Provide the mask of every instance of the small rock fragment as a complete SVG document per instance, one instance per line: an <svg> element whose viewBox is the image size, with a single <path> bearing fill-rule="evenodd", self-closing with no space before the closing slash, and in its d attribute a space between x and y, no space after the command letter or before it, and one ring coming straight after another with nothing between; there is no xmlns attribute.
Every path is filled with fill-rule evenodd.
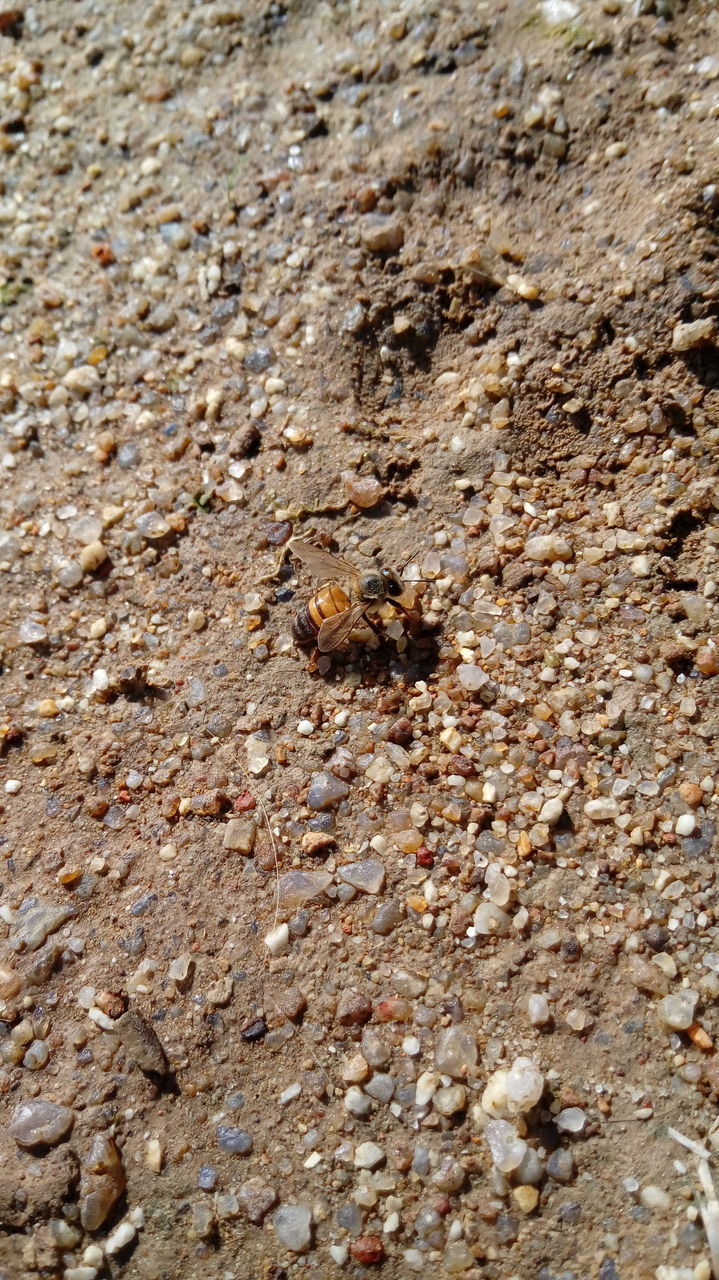
<svg viewBox="0 0 719 1280"><path fill-rule="evenodd" d="M121 1159L113 1138L106 1134L97 1134L92 1140L90 1147L81 1163L80 1196L79 1202L81 1224L86 1231L94 1231L101 1227L125 1189L126 1181Z"/></svg>
<svg viewBox="0 0 719 1280"><path fill-rule="evenodd" d="M78 557L79 562L84 572L89 573L94 572L102 566L107 559L108 554L104 545L101 541L97 540L81 548Z"/></svg>
<svg viewBox="0 0 719 1280"><path fill-rule="evenodd" d="M307 803L310 808L316 810L323 810L337 804L349 794L349 787L345 782L328 772L321 772L314 777L307 796Z"/></svg>
<svg viewBox="0 0 719 1280"><path fill-rule="evenodd" d="M537 1187L532 1185L521 1185L514 1188L512 1193L515 1200L521 1211L528 1215L536 1209L539 1198L539 1191Z"/></svg>
<svg viewBox="0 0 719 1280"><path fill-rule="evenodd" d="M404 242L404 227L400 220L394 216L382 215L372 215L365 220L361 229L361 235L363 243L370 252L394 252L401 248Z"/></svg>
<svg viewBox="0 0 719 1280"><path fill-rule="evenodd" d="M218 1145L223 1151L235 1155L248 1156L252 1151L254 1143L250 1133L240 1128L227 1125L218 1125L216 1132Z"/></svg>
<svg viewBox="0 0 719 1280"><path fill-rule="evenodd" d="M350 1251L353 1257L360 1263L364 1265L376 1265L383 1261L385 1254L384 1246L380 1237L372 1235L358 1237L350 1246Z"/></svg>
<svg viewBox="0 0 719 1280"><path fill-rule="evenodd" d="M435 1063L437 1071L455 1078L462 1078L472 1074L477 1064L478 1058L477 1047L474 1037L459 1026L450 1026L439 1031L435 1049Z"/></svg>
<svg viewBox="0 0 719 1280"><path fill-rule="evenodd" d="M114 1021L113 1029L129 1056L142 1071L164 1076L168 1070L168 1062L162 1045L153 1027L137 1009L130 1009Z"/></svg>
<svg viewBox="0 0 719 1280"><path fill-rule="evenodd" d="M372 1002L365 996L355 991L347 990L341 996L337 1011L337 1020L344 1026L361 1025L367 1022L372 1016Z"/></svg>
<svg viewBox="0 0 719 1280"><path fill-rule="evenodd" d="M373 895L378 894L383 888L385 881L385 865L380 859L369 858L346 864L338 868L338 878L346 883L363 892Z"/></svg>
<svg viewBox="0 0 719 1280"><path fill-rule="evenodd" d="M251 1223L260 1224L271 1209L276 1205L278 1197L274 1188L262 1178L258 1176L249 1179L240 1185L237 1196L239 1207Z"/></svg>
<svg viewBox="0 0 719 1280"><path fill-rule="evenodd" d="M524 548L524 553L528 559L542 563L554 563L558 561L567 562L573 558L573 551L569 542L558 534L540 535L527 539Z"/></svg>
<svg viewBox="0 0 719 1280"><path fill-rule="evenodd" d="M273 1213L272 1221L278 1241L296 1253L304 1253L309 1249L312 1238L312 1212L309 1207L302 1205L282 1205Z"/></svg>
<svg viewBox="0 0 719 1280"><path fill-rule="evenodd" d="M41 1099L36 1099L20 1103L15 1107L9 1126L9 1132L19 1147L30 1148L40 1146L54 1146L69 1134L74 1122L74 1112L69 1108Z"/></svg>
<svg viewBox="0 0 719 1280"><path fill-rule="evenodd" d="M223 840L223 848L245 854L250 854L254 846L256 834L256 825L251 819L233 818L225 824Z"/></svg>

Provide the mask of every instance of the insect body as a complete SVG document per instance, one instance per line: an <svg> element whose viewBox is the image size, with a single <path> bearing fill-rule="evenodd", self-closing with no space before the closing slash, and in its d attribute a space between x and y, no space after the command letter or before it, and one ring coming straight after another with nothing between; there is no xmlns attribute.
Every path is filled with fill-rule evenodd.
<svg viewBox="0 0 719 1280"><path fill-rule="evenodd" d="M302 646L315 642L320 653L329 653L340 647L347 640L371 607L388 600L403 610L402 598L408 590L395 571L388 568L372 568L361 572L349 562L301 539L295 539L290 545L291 552L304 563L312 574L326 583L296 615L292 628L295 641ZM337 584L336 578L346 579L350 585L350 594Z"/></svg>

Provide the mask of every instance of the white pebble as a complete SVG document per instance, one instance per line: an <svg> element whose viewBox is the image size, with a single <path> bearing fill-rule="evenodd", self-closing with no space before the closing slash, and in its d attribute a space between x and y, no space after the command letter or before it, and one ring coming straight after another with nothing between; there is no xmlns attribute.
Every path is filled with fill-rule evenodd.
<svg viewBox="0 0 719 1280"><path fill-rule="evenodd" d="M555 1118L555 1123L558 1129L562 1132L577 1134L582 1132L587 1122L587 1116L579 1107L571 1107L561 1110Z"/></svg>
<svg viewBox="0 0 719 1280"><path fill-rule="evenodd" d="M440 1083L440 1075L436 1072L427 1071L420 1074L416 1082L415 1103L418 1107L425 1106L432 1098Z"/></svg>
<svg viewBox="0 0 719 1280"><path fill-rule="evenodd" d="M377 1144L371 1141L367 1141L358 1145L355 1151L354 1162L355 1167L361 1169L374 1169L384 1161L385 1157L385 1151Z"/></svg>
<svg viewBox="0 0 719 1280"><path fill-rule="evenodd" d="M527 539L524 549L525 556L529 559L537 562L554 563L558 561L567 562L573 558L573 550L568 541L557 534L540 535Z"/></svg>
<svg viewBox="0 0 719 1280"><path fill-rule="evenodd" d="M105 1253L111 1256L119 1252L131 1242L136 1237L136 1228L128 1221L122 1221L110 1235L105 1243Z"/></svg>
<svg viewBox="0 0 719 1280"><path fill-rule="evenodd" d="M16 794L20 791L22 784L20 780L16 779L9 779L5 782L4 789L7 794Z"/></svg>
<svg viewBox="0 0 719 1280"><path fill-rule="evenodd" d="M683 814L678 817L675 826L675 833L681 836L690 836L696 827L696 820L694 814Z"/></svg>
<svg viewBox="0 0 719 1280"><path fill-rule="evenodd" d="M297 723L297 733L304 737L308 737L313 734L315 727L311 720L303 719Z"/></svg>
<svg viewBox="0 0 719 1280"><path fill-rule="evenodd" d="M680 993L667 995L657 1003L657 1013L660 1020L668 1029L682 1031L691 1026L694 1020L694 1012L698 997L696 992L688 990Z"/></svg>
<svg viewBox="0 0 719 1280"><path fill-rule="evenodd" d="M505 1082L508 1107L510 1114L522 1114L531 1110L539 1101L544 1090L544 1076L531 1059L524 1057L519 1057L514 1062L507 1073Z"/></svg>
<svg viewBox="0 0 719 1280"><path fill-rule="evenodd" d="M289 948L289 931L287 923L283 923L278 926L265 935L264 941L273 956L279 956L285 953Z"/></svg>
<svg viewBox="0 0 719 1280"><path fill-rule="evenodd" d="M528 997L527 1005L530 1023L535 1026L540 1026L546 1024L550 1018L550 1011L549 1004L546 997L541 994L533 994Z"/></svg>
<svg viewBox="0 0 719 1280"><path fill-rule="evenodd" d="M638 555L632 559L630 566L632 574L638 578L644 578L650 576L651 572L651 563L650 558L646 555Z"/></svg>
<svg viewBox="0 0 719 1280"><path fill-rule="evenodd" d="M650 1184L641 1189L639 1197L640 1202L645 1208L666 1212L672 1207L672 1199L668 1192L656 1185Z"/></svg>
<svg viewBox="0 0 719 1280"><path fill-rule="evenodd" d="M554 827L562 815L564 808L563 802L557 796L546 801L542 807L538 816L539 821Z"/></svg>
<svg viewBox="0 0 719 1280"><path fill-rule="evenodd" d="M587 801L584 807L584 812L587 817L594 821L605 821L617 818L620 814L620 807L616 800L610 797L602 797Z"/></svg>
<svg viewBox="0 0 719 1280"><path fill-rule="evenodd" d="M371 1109L371 1100L358 1086L354 1085L348 1088L343 1101L345 1109L352 1115L358 1118L366 1116Z"/></svg>

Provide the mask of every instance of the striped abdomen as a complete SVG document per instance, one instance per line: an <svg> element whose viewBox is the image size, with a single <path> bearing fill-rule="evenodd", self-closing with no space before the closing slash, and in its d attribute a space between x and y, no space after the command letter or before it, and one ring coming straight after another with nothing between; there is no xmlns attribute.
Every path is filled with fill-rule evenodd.
<svg viewBox="0 0 719 1280"><path fill-rule="evenodd" d="M293 621L292 634L297 644L308 645L316 641L320 628L324 620L345 612L352 607L352 601L345 591L334 582L322 587L298 613Z"/></svg>

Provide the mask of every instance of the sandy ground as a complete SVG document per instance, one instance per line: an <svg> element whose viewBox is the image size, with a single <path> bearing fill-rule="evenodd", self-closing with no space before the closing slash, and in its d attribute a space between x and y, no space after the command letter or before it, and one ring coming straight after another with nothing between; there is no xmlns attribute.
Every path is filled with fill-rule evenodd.
<svg viewBox="0 0 719 1280"><path fill-rule="evenodd" d="M471 1280L710 1280L711 1254L697 1198L697 1164L670 1127L714 1151L718 1080L719 939L716 912L717 701L719 12L712 4L609 0L444 4L45 3L0 13L0 934L1 1280L206 1280L459 1275ZM292 622L322 584L290 551L294 536L367 570L375 562L402 570L412 608L371 610L376 627L318 660L292 642Z"/></svg>

